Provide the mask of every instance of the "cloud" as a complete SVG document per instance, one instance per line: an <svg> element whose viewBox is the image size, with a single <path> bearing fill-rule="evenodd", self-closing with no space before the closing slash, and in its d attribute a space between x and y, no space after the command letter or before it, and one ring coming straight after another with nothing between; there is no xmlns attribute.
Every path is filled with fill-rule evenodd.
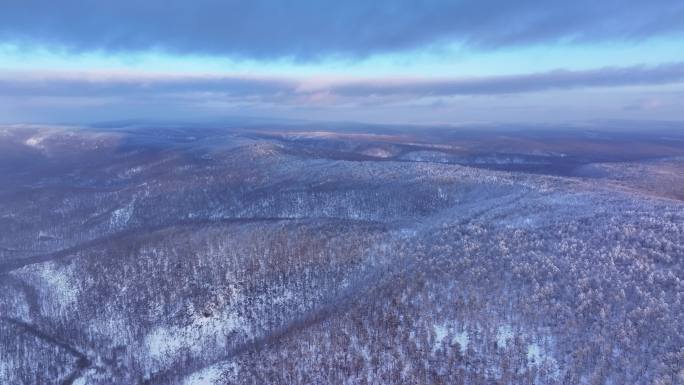
<svg viewBox="0 0 684 385"><path fill-rule="evenodd" d="M330 91L337 94L347 96L388 95L433 96L514 94L515 93L534 92L558 89L566 89L588 87L604 87L650 85L657 85L684 81L684 63L674 63L654 66L609 67L593 70L576 71L558 70L543 73L463 79L414 80L349 82L332 86Z"/></svg>
<svg viewBox="0 0 684 385"><path fill-rule="evenodd" d="M684 84L684 62L655 66L616 67L582 71L559 70L547 72L505 76L454 79L410 78L369 79L289 78L225 75L210 75L196 76L167 74L86 72L80 73L0 71L0 121L7 122L85 123L104 120L133 118L194 120L248 115L252 116L336 120L353 120L383 122L405 120L409 122L457 119L480 120L505 119L575 119L580 116L620 118L625 113L653 118L653 114L681 119L682 103L678 93ZM659 100L658 108L624 108L634 105L634 100ZM675 93L662 92L665 87Z"/></svg>
<svg viewBox="0 0 684 385"><path fill-rule="evenodd" d="M233 100L263 101L285 103L335 103L372 98L381 100L413 99L442 96L502 95L593 87L614 87L669 84L684 82L684 62L649 66L613 67L579 71L557 70L548 72L503 76L436 79L432 78L336 79L261 77L255 76L206 75L202 76L88 72L82 73L36 72L22 72L12 71L0 72L0 94L10 97L69 97L93 97L153 99L191 97L206 101L215 98L229 98Z"/></svg>
<svg viewBox="0 0 684 385"><path fill-rule="evenodd" d="M243 98L254 96L275 96L286 93L292 93L298 84L293 80L263 77L158 75L127 73L86 72L80 73L38 72L7 71L0 74L0 93L18 97L27 96L74 97L92 96L97 97L146 97L164 95L179 95L196 93L231 96Z"/></svg>
<svg viewBox="0 0 684 385"><path fill-rule="evenodd" d="M429 0L420 2L413 0L293 0L285 1L271 0L229 1L207 0L188 1L174 0L125 0L111 1L65 0L49 2L38 0L5 0L0 13L0 42L58 48L74 52L126 53L159 50L175 54L193 54L262 59L285 58L312 60L329 56L359 57L379 53L396 52L443 43L456 43L479 49L485 49L562 41L585 42L646 39L650 37L684 32L684 3L679 0L632 1L462 0Z"/></svg>
<svg viewBox="0 0 684 385"><path fill-rule="evenodd" d="M634 111L653 110L657 110L662 108L667 104L658 98L649 98L647 99L642 99L630 104L624 106L624 111Z"/></svg>

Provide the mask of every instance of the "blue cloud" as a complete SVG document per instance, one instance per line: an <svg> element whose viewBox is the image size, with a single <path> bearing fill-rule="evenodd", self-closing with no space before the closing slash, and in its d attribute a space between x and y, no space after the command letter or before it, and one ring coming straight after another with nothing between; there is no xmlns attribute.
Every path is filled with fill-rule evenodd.
<svg viewBox="0 0 684 385"><path fill-rule="evenodd" d="M444 96L497 95L597 87L612 87L673 84L684 82L684 62L652 66L609 67L580 71L556 70L547 72L502 76L436 79L432 78L336 79L257 77L208 75L204 76L172 75L110 74L100 72L67 74L46 72L0 72L0 94L9 97L107 97L130 98L190 97L203 100L219 97L256 101L276 101L289 104L296 103L319 102L322 96L342 98L349 100L377 97L390 99Z"/></svg>
<svg viewBox="0 0 684 385"><path fill-rule="evenodd" d="M131 98L170 95L180 96L193 94L233 96L243 98L254 96L268 96L293 93L297 86L296 82L287 79L214 76L157 76L86 73L69 74L24 72L11 71L0 75L0 94L17 97L127 97Z"/></svg>
<svg viewBox="0 0 684 385"><path fill-rule="evenodd" d="M540 73L504 76L459 79L415 80L393 81L381 80L358 82L349 82L331 87L330 92L347 96L389 95L405 95L415 97L435 96L511 94L529 92L535 92L559 89L567 89L591 87L615 87L622 86L655 85L684 82L684 63L673 63L653 66L609 67L591 70L578 71L558 70Z"/></svg>
<svg viewBox="0 0 684 385"><path fill-rule="evenodd" d="M50 2L38 0L6 0L0 11L0 42L58 48L73 52L98 52L117 53L156 50L177 54L198 54L260 59L287 58L310 60L331 56L357 57L418 48L443 43L455 43L482 50L542 43L635 40L684 32L684 2L679 0L629 1L466 0L460 1L428 0L424 1L406 0L291 0L287 1L269 0L231 1L206 0L188 1L166 0L127 0L109 1L65 0Z"/></svg>

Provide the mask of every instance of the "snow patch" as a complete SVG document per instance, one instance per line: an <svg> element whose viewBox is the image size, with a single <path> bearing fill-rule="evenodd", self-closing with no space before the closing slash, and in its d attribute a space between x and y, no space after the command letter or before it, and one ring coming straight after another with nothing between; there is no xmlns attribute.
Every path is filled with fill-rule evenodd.
<svg viewBox="0 0 684 385"><path fill-rule="evenodd" d="M185 334L181 329L181 331L170 328L159 327L145 337L145 343L151 356L156 359L160 360L164 357L174 355L179 352L182 347L183 347Z"/></svg>
<svg viewBox="0 0 684 385"><path fill-rule="evenodd" d="M464 330L459 331L459 328L452 322L447 322L439 324L433 325L433 330L435 337L434 341L433 350L434 351L438 350L440 346L447 337L451 336L450 344L451 343L457 342L460 346L462 354L469 342L468 332Z"/></svg>
<svg viewBox="0 0 684 385"><path fill-rule="evenodd" d="M37 134L35 135L30 137L23 142L27 146L39 149L44 149L45 147L42 143L47 137L47 135L43 134Z"/></svg>
<svg viewBox="0 0 684 385"><path fill-rule="evenodd" d="M281 305L286 304L292 301L295 297L294 293L290 290L288 289L284 289L281 295L271 297L270 299L273 305Z"/></svg>
<svg viewBox="0 0 684 385"><path fill-rule="evenodd" d="M4 361L0 361L0 382L4 383L4 381L8 380L10 377L10 365Z"/></svg>
<svg viewBox="0 0 684 385"><path fill-rule="evenodd" d="M463 352L464 352L469 342L469 337L466 331L462 331L454 334L452 341L457 342L458 342Z"/></svg>
<svg viewBox="0 0 684 385"><path fill-rule="evenodd" d="M203 369L193 373L186 377L183 382L183 385L213 385L225 383L226 377L235 377L238 369L236 363L221 363Z"/></svg>
<svg viewBox="0 0 684 385"><path fill-rule="evenodd" d="M436 346L440 345L448 333L448 329L443 325L436 325L434 326L435 338L435 344Z"/></svg>
<svg viewBox="0 0 684 385"><path fill-rule="evenodd" d="M72 273L70 265L57 265L53 262L48 262L37 264L27 267L25 274L29 275L29 281L41 283L36 287L40 290L42 298L48 298L51 300L42 301L42 304L56 307L62 309L69 307L77 302L79 292L73 272ZM45 313L50 314L52 310Z"/></svg>
<svg viewBox="0 0 684 385"><path fill-rule="evenodd" d="M111 227L117 228L121 228L127 225L131 218L133 213L134 205L132 201L131 203L124 207L114 210L111 215L110 222Z"/></svg>
<svg viewBox="0 0 684 385"><path fill-rule="evenodd" d="M550 336L542 337L541 343L533 342L527 345L527 360L535 365L542 365L547 367L555 378L559 378L560 374L560 368L557 361L550 350L554 343L554 339Z"/></svg>
<svg viewBox="0 0 684 385"><path fill-rule="evenodd" d="M540 347L536 343L532 343L528 345L527 352L527 357L528 361L532 361L536 363L540 363L542 360L542 353Z"/></svg>
<svg viewBox="0 0 684 385"><path fill-rule="evenodd" d="M228 347L237 335L247 338L251 336L250 324L233 312L226 311L210 317L199 316L193 317L190 324L183 326L159 326L152 330L146 337L144 343L150 357L157 362L166 365L179 358L184 350L188 350L196 356L208 347L219 349Z"/></svg>
<svg viewBox="0 0 684 385"><path fill-rule="evenodd" d="M143 171L143 167L141 166L135 166L121 173L121 176L125 178L130 178L139 174Z"/></svg>
<svg viewBox="0 0 684 385"><path fill-rule="evenodd" d="M361 152L364 156L365 155L378 158L388 158L394 155L392 154L394 153L384 148L374 147L365 150Z"/></svg>
<svg viewBox="0 0 684 385"><path fill-rule="evenodd" d="M513 330L510 325L505 324L497 328L497 344L501 346L506 347L508 343L508 340L512 339L514 335Z"/></svg>

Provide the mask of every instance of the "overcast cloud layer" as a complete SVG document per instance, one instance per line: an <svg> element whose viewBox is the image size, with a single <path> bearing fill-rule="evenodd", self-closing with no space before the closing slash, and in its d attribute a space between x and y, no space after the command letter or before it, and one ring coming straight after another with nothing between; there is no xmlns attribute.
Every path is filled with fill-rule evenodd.
<svg viewBox="0 0 684 385"><path fill-rule="evenodd" d="M171 117L184 119L215 118L236 114L246 114L268 117L289 117L333 120L404 121L414 123L436 119L440 121L467 118L471 120L502 120L512 116L520 120L537 120L541 118L571 116L579 119L585 116L619 118L626 114L651 119L678 119L684 106L684 62L653 66L609 67L595 70L577 71L558 70L549 72L477 78L413 79L392 78L376 79L335 79L226 76L202 76L88 72L83 73L35 72L0 72L0 111L5 122L59 119L68 122L77 122L140 117L148 118Z"/></svg>
<svg viewBox="0 0 684 385"><path fill-rule="evenodd" d="M325 95L331 97L344 97L350 99L361 99L371 97L385 97L391 100L397 97L408 97L413 98L439 96L512 94L574 88L655 85L684 82L684 62L655 66L609 67L595 70L577 71L558 70L542 73L459 79L347 79L343 80L252 77L238 76L205 76L132 74L8 72L0 73L0 92L10 96L97 96L137 97L192 94L208 96L218 94L237 97L254 97L265 99Z"/></svg>
<svg viewBox="0 0 684 385"><path fill-rule="evenodd" d="M424 47L441 43L458 43L477 49L487 49L540 43L635 40L666 34L681 34L684 30L684 3L680 0L626 1L610 0L601 1L589 0L561 1L535 0L467 0L455 1L433 0L420 1L410 0L294 0L284 1L262 0L238 1L199 0L193 1L163 0L126 0L108 1L64 0L48 2L39 0L4 0L0 12L0 42L37 45L79 52L103 51L109 53L157 50L178 54L203 54L263 59L287 57L303 60L311 60L331 55L355 57Z"/></svg>
<svg viewBox="0 0 684 385"><path fill-rule="evenodd" d="M401 123L522 120L527 121L607 118L684 120L684 0L586 0L564 1L536 0L193 0L128 0L106 1L78 0L3 0L0 5L0 122L81 122L135 118L211 119L234 115L324 120L352 120Z"/></svg>

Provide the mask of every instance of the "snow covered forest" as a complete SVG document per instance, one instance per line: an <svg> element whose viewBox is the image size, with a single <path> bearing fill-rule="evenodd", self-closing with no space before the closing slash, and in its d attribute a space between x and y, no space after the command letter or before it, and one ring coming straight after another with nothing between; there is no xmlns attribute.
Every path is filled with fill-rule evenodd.
<svg viewBox="0 0 684 385"><path fill-rule="evenodd" d="M123 124L89 128L16 126L0 127L0 384L180 384L191 385L252 384L492 384L684 385L684 131L664 128L648 132L589 129L527 130L493 128L466 130L361 126L329 127L248 125L241 127L140 126Z"/></svg>

